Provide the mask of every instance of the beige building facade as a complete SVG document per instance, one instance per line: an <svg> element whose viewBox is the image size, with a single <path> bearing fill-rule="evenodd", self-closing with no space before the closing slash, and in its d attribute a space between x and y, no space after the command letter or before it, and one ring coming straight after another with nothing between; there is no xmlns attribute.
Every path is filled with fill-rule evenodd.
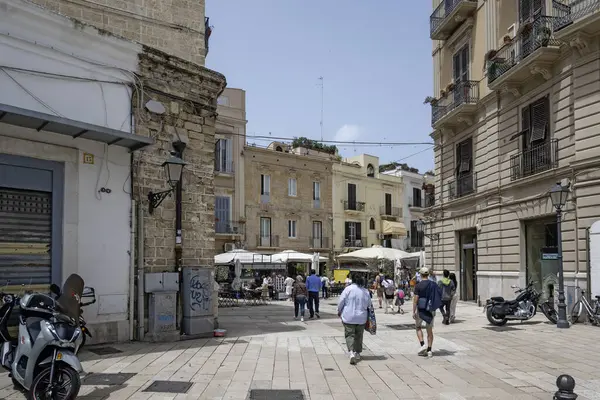
<svg viewBox="0 0 600 400"><path fill-rule="evenodd" d="M343 253L374 245L400 248L407 236L407 231L402 219L404 206L402 178L396 176L379 173L379 157L363 154L355 157L346 158L333 164L333 195L334 248L336 254Z"/></svg>
<svg viewBox="0 0 600 400"><path fill-rule="evenodd" d="M215 249L216 255L237 248L243 248L245 244L245 167L242 154L245 146L246 130L246 95L243 89L226 88L218 99L215 141L215 162L214 166L215 184Z"/></svg>
<svg viewBox="0 0 600 400"><path fill-rule="evenodd" d="M600 192L600 138L598 134L600 90L599 18L600 2L525 0L499 1L437 1L430 19L433 44L434 86L436 91L431 98L433 137L435 141L435 205L427 209L428 224L426 228L431 237L435 270L445 268L458 273L461 300L484 301L491 296L514 296L511 286L533 281L546 298L554 293L558 263L550 254L556 254L559 239L556 215L548 195L550 188L558 182L570 183L571 194L566 206L561 231L566 286L586 288L588 283L588 229L599 217L598 196Z"/></svg>
<svg viewBox="0 0 600 400"><path fill-rule="evenodd" d="M284 250L294 250L307 253L319 252L323 258L330 255L332 232L331 227L332 211L332 155L302 148L291 148L285 143L274 142L266 148L246 146L242 152L245 165L245 203L246 249L264 254L275 253Z"/></svg>
<svg viewBox="0 0 600 400"><path fill-rule="evenodd" d="M104 32L110 33L162 51L199 65L204 65L208 47L208 39L211 31L209 19L205 17L205 0L189 1L163 0L144 2L133 0L107 0L95 1L73 0L32 0L32 2L52 11L60 13L77 21L92 25Z"/></svg>

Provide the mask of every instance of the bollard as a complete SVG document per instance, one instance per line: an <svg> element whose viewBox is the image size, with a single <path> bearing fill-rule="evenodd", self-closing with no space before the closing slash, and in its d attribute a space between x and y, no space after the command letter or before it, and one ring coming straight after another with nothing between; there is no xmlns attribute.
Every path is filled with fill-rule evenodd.
<svg viewBox="0 0 600 400"><path fill-rule="evenodd" d="M564 374L557 377L556 385L559 390L554 394L554 400L573 400L577 399L578 395L574 393L575 381L573 377L569 375Z"/></svg>

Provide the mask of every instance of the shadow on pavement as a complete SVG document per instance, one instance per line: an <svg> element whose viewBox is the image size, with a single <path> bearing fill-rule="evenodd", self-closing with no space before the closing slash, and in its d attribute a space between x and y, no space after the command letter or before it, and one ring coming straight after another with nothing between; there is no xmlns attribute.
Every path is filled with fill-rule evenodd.
<svg viewBox="0 0 600 400"><path fill-rule="evenodd" d="M127 387L126 385L115 385L101 388L96 388L91 392L85 395L79 396L76 399L96 400L108 399L111 394L119 390L123 389Z"/></svg>

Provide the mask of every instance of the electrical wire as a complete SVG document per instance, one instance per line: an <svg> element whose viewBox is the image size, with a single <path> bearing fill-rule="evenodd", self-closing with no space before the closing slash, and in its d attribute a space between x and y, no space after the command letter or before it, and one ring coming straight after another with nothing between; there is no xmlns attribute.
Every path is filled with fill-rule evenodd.
<svg viewBox="0 0 600 400"><path fill-rule="evenodd" d="M314 142L320 143L324 143L346 145L355 145L360 146L367 145L390 146L418 145L426 145L433 146L434 144L430 142L385 142L363 141L347 141L325 140L314 140ZM267 135L248 135L237 133L231 133L226 133L229 135L240 136L244 136L247 138L266 139L273 140L292 141L298 137L282 137Z"/></svg>
<svg viewBox="0 0 600 400"><path fill-rule="evenodd" d="M2 69L3 72L18 86L24 91L37 101L43 106L56 115L61 117L65 117L61 113L56 110L42 100L34 94L23 85L19 82L9 73L6 70Z"/></svg>

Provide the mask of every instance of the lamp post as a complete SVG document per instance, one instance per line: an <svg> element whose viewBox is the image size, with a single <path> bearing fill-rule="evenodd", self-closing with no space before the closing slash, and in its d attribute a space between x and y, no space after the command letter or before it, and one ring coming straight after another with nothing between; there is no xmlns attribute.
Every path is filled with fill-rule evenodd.
<svg viewBox="0 0 600 400"><path fill-rule="evenodd" d="M148 193L149 207L149 213L153 214L154 210L163 202L165 198L171 195L172 193L180 184L183 168L187 164L172 151L172 155L161 165L165 170L167 178L167 181L170 187L169 189L155 193L151 191Z"/></svg>
<svg viewBox="0 0 600 400"><path fill-rule="evenodd" d="M569 186L562 186L560 182L553 187L551 189L549 193L552 203L556 210L557 226L557 231L559 270L559 294L558 298L559 302L558 307L558 315L557 328L569 328L570 324L567 320L565 299L564 290L564 276L563 265L562 242L561 226L562 218L562 210L566 204L569 193Z"/></svg>
<svg viewBox="0 0 600 400"><path fill-rule="evenodd" d="M416 223L417 231L420 235L422 233L424 236L430 239L431 255L431 264L430 273L433 273L433 268L434 264L433 259L434 259L433 254L433 241L435 240L439 240L439 233L435 233L431 232L428 235L426 232L426 227L427 223L422 219L418 219ZM433 229L432 227L431 230Z"/></svg>

